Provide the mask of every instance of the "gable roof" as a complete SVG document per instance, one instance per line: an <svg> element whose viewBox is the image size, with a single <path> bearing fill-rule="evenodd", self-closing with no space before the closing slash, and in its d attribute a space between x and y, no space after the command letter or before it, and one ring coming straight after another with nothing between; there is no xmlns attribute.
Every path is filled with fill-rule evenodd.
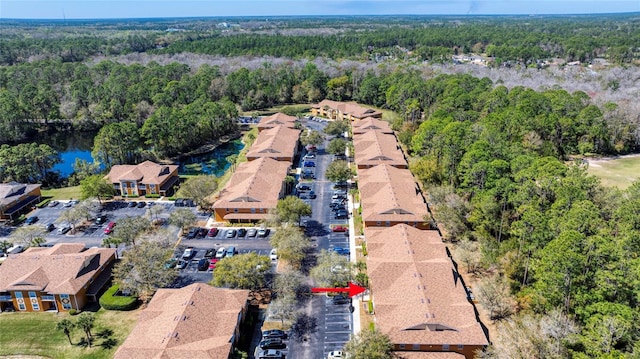
<svg viewBox="0 0 640 359"><path fill-rule="evenodd" d="M14 182L7 183L0 183L0 206L9 204L14 202L35 189L42 186L39 184L25 184Z"/></svg>
<svg viewBox="0 0 640 359"><path fill-rule="evenodd" d="M279 161L266 157L252 161L240 163L225 188L219 193L219 199L213 204L213 208L275 208L282 188L282 183L287 175L290 166L290 162Z"/></svg>
<svg viewBox="0 0 640 359"><path fill-rule="evenodd" d="M428 214L427 206L411 173L405 169L401 169L388 165L378 165L371 168L358 169L359 186L361 194L362 216L365 222L378 221L382 223L387 221L424 223L424 216Z"/></svg>
<svg viewBox="0 0 640 359"><path fill-rule="evenodd" d="M296 129L292 129L282 125L279 125L272 128L266 129L260 132L251 148L248 152L246 156L250 161L261 157L293 158L301 131Z"/></svg>
<svg viewBox="0 0 640 359"><path fill-rule="evenodd" d="M355 157L354 159L358 167L373 166L379 164L387 164L402 168L407 168L407 163L394 135L385 133L377 130L372 130L359 134L354 134L353 138Z"/></svg>
<svg viewBox="0 0 640 359"><path fill-rule="evenodd" d="M354 135L358 134L362 134L371 131L378 131L385 134L392 134L394 133L387 121L382 120L371 117L366 117L360 121L354 122L352 127L352 131Z"/></svg>
<svg viewBox="0 0 640 359"><path fill-rule="evenodd" d="M270 116L263 117L258 124L258 129L262 130L275 127L281 125L290 128L294 129L297 119L295 116L290 116L283 113L278 112Z"/></svg>
<svg viewBox="0 0 640 359"><path fill-rule="evenodd" d="M172 358L195 358L228 359L240 314L246 305L249 291L215 288L203 283L195 283L180 289L159 289L147 306L141 313L136 326L115 354L115 359Z"/></svg>
<svg viewBox="0 0 640 359"><path fill-rule="evenodd" d="M354 102L341 102L329 100L324 99L319 103L311 107L315 108L320 109L327 107L331 109L339 111L342 115L350 115L355 118L362 119L368 117L380 117L382 114L382 112L374 109L361 106Z"/></svg>
<svg viewBox="0 0 640 359"><path fill-rule="evenodd" d="M134 181L146 184L160 184L164 182L178 169L178 165L169 165L159 164L149 161L145 161L136 165L114 165L111 169L109 173L105 178L111 183L118 183L122 181Z"/></svg>
<svg viewBox="0 0 640 359"><path fill-rule="evenodd" d="M382 332L388 335L393 343L443 345L487 345L488 341L476 316L474 307L467 299L466 291L459 275L448 255L446 246L441 240L437 231L429 230L419 230L410 226L402 224L387 228L366 228L365 233L367 240L367 267L375 309L376 327Z"/></svg>
<svg viewBox="0 0 640 359"><path fill-rule="evenodd" d="M0 291L12 291L23 290L42 291L52 294L75 294L84 286L89 283L89 279L99 270L103 267L110 258L115 255L116 249L108 248L91 248L84 251L85 243L60 243L50 247L38 247L28 248L25 252L9 256L0 267Z"/></svg>

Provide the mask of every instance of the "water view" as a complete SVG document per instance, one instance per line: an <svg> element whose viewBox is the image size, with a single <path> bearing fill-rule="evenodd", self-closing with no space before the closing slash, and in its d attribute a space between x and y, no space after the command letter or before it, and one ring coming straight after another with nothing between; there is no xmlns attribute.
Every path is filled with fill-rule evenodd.
<svg viewBox="0 0 640 359"><path fill-rule="evenodd" d="M226 158L232 155L237 155L245 147L240 138L226 143L219 146L213 151L208 153L183 158L179 164L180 165L178 170L179 174L207 174L219 177L223 175L225 171L229 168L231 164Z"/></svg>

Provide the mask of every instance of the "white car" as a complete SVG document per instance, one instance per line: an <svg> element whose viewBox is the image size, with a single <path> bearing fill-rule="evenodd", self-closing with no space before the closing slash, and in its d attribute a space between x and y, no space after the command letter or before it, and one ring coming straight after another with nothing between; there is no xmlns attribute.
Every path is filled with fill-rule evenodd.
<svg viewBox="0 0 640 359"><path fill-rule="evenodd" d="M225 256L226 252L226 248L225 247L221 247L216 251L215 258L217 259L221 259Z"/></svg>
<svg viewBox="0 0 640 359"><path fill-rule="evenodd" d="M315 154L311 153L306 154L303 158L305 160L315 159L316 158Z"/></svg>
<svg viewBox="0 0 640 359"><path fill-rule="evenodd" d="M276 250L275 248L270 251L270 258L272 261L276 261L278 257L277 254L277 248Z"/></svg>
<svg viewBox="0 0 640 359"><path fill-rule="evenodd" d="M343 357L343 352L341 351L332 351L328 353L327 359L342 359Z"/></svg>

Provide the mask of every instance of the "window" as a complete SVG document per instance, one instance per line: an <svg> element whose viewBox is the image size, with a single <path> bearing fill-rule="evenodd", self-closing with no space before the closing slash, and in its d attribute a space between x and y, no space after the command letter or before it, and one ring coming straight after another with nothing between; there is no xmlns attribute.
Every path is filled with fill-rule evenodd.
<svg viewBox="0 0 640 359"><path fill-rule="evenodd" d="M420 344L413 344L412 347L413 350L420 350Z"/></svg>
<svg viewBox="0 0 640 359"><path fill-rule="evenodd" d="M26 309L26 307L22 293L23 292L15 292L14 296L15 294L16 301L18 304L18 309L21 311L25 311Z"/></svg>
<svg viewBox="0 0 640 359"><path fill-rule="evenodd" d="M251 208L251 213L256 213L256 209L255 208Z"/></svg>
<svg viewBox="0 0 640 359"><path fill-rule="evenodd" d="M462 350L464 349L464 345L460 344L458 344L457 347L458 350Z"/></svg>
<svg viewBox="0 0 640 359"><path fill-rule="evenodd" d="M28 292L30 300L31 305L34 311L40 311L40 308L37 295L36 296L36 292Z"/></svg>
<svg viewBox="0 0 640 359"><path fill-rule="evenodd" d="M60 300L62 304L63 308L63 309L67 310L72 309L72 307L69 295L67 294L60 294Z"/></svg>
<svg viewBox="0 0 640 359"><path fill-rule="evenodd" d="M238 213L238 208L234 208L234 212L237 213Z"/></svg>
<svg viewBox="0 0 640 359"><path fill-rule="evenodd" d="M405 344L399 344L399 349L403 350L404 348L405 350Z"/></svg>
<svg viewBox="0 0 640 359"><path fill-rule="evenodd" d="M443 344L443 350L444 350L448 351L449 349L449 344Z"/></svg>

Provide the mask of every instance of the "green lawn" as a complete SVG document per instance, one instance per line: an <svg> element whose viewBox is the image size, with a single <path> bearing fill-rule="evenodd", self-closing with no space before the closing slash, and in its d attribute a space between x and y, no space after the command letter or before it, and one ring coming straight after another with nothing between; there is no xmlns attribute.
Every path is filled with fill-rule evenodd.
<svg viewBox="0 0 640 359"><path fill-rule="evenodd" d="M60 200L81 199L81 186L75 186L73 187L69 187L49 189L42 189L41 191L43 197L51 198L56 200Z"/></svg>
<svg viewBox="0 0 640 359"><path fill-rule="evenodd" d="M640 156L621 156L623 157L612 159L590 159L588 173L597 177L600 178L603 185L611 187L616 187L623 189L629 186L640 177Z"/></svg>
<svg viewBox="0 0 640 359"><path fill-rule="evenodd" d="M78 318L67 314L47 313L0 313L0 356L7 355L38 355L50 358L112 358L117 348L126 338L134 326L139 314L140 310L125 312L100 310L96 313L96 321L92 333L94 337L92 347L87 347L80 343L84 333L77 329L72 333L72 339L73 345L70 345L67 338L62 332L55 329L56 323L63 318L70 318L73 322ZM109 336L108 330L113 331Z"/></svg>

